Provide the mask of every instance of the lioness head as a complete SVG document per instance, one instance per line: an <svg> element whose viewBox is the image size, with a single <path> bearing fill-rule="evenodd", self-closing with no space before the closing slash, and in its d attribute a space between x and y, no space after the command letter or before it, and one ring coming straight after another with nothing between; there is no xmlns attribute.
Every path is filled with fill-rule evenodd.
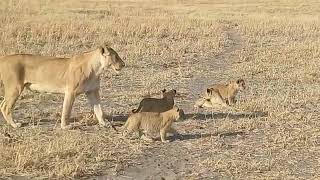
<svg viewBox="0 0 320 180"><path fill-rule="evenodd" d="M100 47L100 50L105 62L107 67L111 67L116 73L119 73L121 69L125 66L125 64L119 56L115 50L114 50L110 47L106 45Z"/></svg>
<svg viewBox="0 0 320 180"><path fill-rule="evenodd" d="M169 91L168 91L165 89L163 89L162 92L163 97L166 98L171 98L175 97L175 96L177 92L175 89L173 89Z"/></svg>
<svg viewBox="0 0 320 180"><path fill-rule="evenodd" d="M242 79L238 79L236 82L237 89L242 91L243 90L246 88L245 85L245 81Z"/></svg>

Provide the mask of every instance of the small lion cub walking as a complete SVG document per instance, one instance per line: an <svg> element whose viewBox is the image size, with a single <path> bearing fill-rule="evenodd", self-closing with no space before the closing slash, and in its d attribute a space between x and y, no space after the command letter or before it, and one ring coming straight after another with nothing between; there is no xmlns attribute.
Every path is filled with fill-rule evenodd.
<svg viewBox="0 0 320 180"><path fill-rule="evenodd" d="M174 106L173 108L167 111L161 113L153 112L141 112L133 114L129 117L124 126L123 130L126 131L127 129L127 134L129 134L133 132L135 132L139 133L139 137L140 139L143 134L147 135L147 134L160 132L160 137L162 142L169 142L169 140L166 140L166 136L167 132L177 132L171 126L173 122L178 120L180 117L180 110L178 107Z"/></svg>
<svg viewBox="0 0 320 180"><path fill-rule="evenodd" d="M226 84L217 84L209 86L204 94L200 99L196 101L194 107L201 107L199 108L206 107L211 108L215 107L219 107L219 106L228 108L231 105L235 104L235 97L239 91L241 91L245 89L245 82L243 79L239 79Z"/></svg>

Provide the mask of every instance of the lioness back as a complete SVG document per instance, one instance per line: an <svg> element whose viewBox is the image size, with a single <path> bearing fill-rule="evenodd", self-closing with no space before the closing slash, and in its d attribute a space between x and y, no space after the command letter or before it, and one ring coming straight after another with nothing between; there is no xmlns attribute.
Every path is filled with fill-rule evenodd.
<svg viewBox="0 0 320 180"><path fill-rule="evenodd" d="M0 69L1 77L4 83L9 82L9 78L14 81L21 81L20 84L25 84L27 88L31 90L56 92L62 93L65 89L65 85L66 73L70 60L67 58L59 58L44 56L25 54L19 54L17 55L12 55L6 56L0 59ZM24 77L20 79L12 79L14 77Z"/></svg>

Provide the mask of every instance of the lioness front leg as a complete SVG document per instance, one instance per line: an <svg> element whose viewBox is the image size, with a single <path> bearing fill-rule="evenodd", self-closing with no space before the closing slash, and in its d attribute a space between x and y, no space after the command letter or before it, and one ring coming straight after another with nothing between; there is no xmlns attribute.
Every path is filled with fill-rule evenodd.
<svg viewBox="0 0 320 180"><path fill-rule="evenodd" d="M101 106L101 101L99 93L99 90L95 90L86 93L87 98L91 106L93 106L94 111L95 115L99 122L99 125L102 126L106 126L106 122L104 120L104 116L103 118L104 113ZM115 129L112 125L111 122L109 122L111 126L111 127Z"/></svg>
<svg viewBox="0 0 320 180"><path fill-rule="evenodd" d="M76 95L75 93L71 92L72 93L66 92L65 95L64 99L62 115L61 120L61 129L66 129L68 128L66 120L69 119L71 112L72 108Z"/></svg>

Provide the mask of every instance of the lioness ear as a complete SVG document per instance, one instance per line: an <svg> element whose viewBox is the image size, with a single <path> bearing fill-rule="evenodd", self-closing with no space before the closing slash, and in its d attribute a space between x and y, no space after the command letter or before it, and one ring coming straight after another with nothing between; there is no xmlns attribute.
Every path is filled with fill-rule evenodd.
<svg viewBox="0 0 320 180"><path fill-rule="evenodd" d="M209 87L207 90L208 95L210 92L211 94L211 89Z"/></svg>
<svg viewBox="0 0 320 180"><path fill-rule="evenodd" d="M174 88L173 90L176 95L177 92Z"/></svg>
<svg viewBox="0 0 320 180"><path fill-rule="evenodd" d="M177 112L181 111L179 110L181 109L177 108Z"/></svg>
<svg viewBox="0 0 320 180"><path fill-rule="evenodd" d="M166 92L166 89L164 89L163 88L162 93Z"/></svg>

